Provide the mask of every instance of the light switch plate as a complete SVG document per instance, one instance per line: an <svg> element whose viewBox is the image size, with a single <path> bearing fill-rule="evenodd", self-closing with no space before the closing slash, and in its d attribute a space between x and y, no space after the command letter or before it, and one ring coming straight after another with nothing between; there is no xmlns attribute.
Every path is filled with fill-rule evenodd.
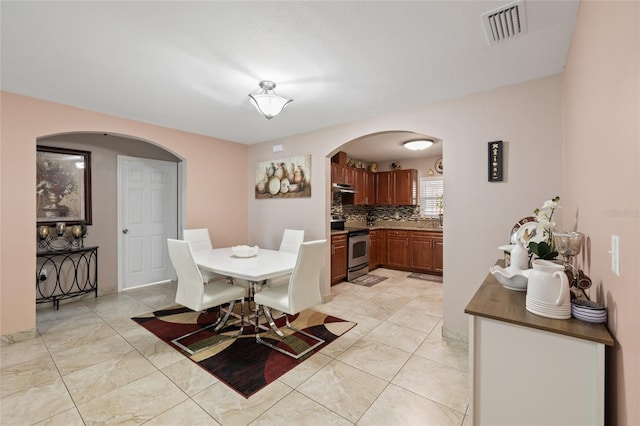
<svg viewBox="0 0 640 426"><path fill-rule="evenodd" d="M614 274L619 277L620 275L619 252L619 236L613 234L611 237L611 267Z"/></svg>

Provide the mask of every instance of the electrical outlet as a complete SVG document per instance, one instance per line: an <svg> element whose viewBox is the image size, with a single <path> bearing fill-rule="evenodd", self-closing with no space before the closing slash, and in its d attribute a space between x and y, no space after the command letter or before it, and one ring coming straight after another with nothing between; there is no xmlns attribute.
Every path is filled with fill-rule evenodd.
<svg viewBox="0 0 640 426"><path fill-rule="evenodd" d="M38 281L46 281L48 277L48 273L46 268L42 268L39 273L38 279L40 280Z"/></svg>

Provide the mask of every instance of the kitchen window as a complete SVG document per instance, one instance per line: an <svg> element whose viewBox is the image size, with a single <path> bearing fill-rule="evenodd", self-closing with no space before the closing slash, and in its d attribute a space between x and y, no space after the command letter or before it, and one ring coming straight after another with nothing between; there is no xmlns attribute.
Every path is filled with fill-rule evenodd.
<svg viewBox="0 0 640 426"><path fill-rule="evenodd" d="M420 177L420 191L419 195L420 215L430 217L437 217L442 211L442 202L444 190L443 185L443 177Z"/></svg>

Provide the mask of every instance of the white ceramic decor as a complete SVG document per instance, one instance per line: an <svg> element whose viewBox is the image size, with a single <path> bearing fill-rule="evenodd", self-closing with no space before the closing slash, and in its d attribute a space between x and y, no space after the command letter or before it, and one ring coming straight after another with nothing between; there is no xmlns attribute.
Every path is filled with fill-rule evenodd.
<svg viewBox="0 0 640 426"><path fill-rule="evenodd" d="M558 319L567 319L571 317L571 310L569 286L568 279L564 271L564 266L545 260L538 259L532 262L533 268L529 275L527 290L526 307L528 311L541 316Z"/></svg>

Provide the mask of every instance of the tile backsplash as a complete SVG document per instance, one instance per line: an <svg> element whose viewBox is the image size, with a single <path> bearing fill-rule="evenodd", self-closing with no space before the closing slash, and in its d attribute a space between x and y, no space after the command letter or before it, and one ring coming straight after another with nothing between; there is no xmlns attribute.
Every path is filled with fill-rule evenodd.
<svg viewBox="0 0 640 426"><path fill-rule="evenodd" d="M340 214L345 216L347 222L367 222L367 215L371 215L374 221L391 221L410 222L425 221L429 222L434 221L437 225L438 219L425 218L420 216L420 210L419 206L369 206L342 204L342 193L334 193L332 198L331 215Z"/></svg>

